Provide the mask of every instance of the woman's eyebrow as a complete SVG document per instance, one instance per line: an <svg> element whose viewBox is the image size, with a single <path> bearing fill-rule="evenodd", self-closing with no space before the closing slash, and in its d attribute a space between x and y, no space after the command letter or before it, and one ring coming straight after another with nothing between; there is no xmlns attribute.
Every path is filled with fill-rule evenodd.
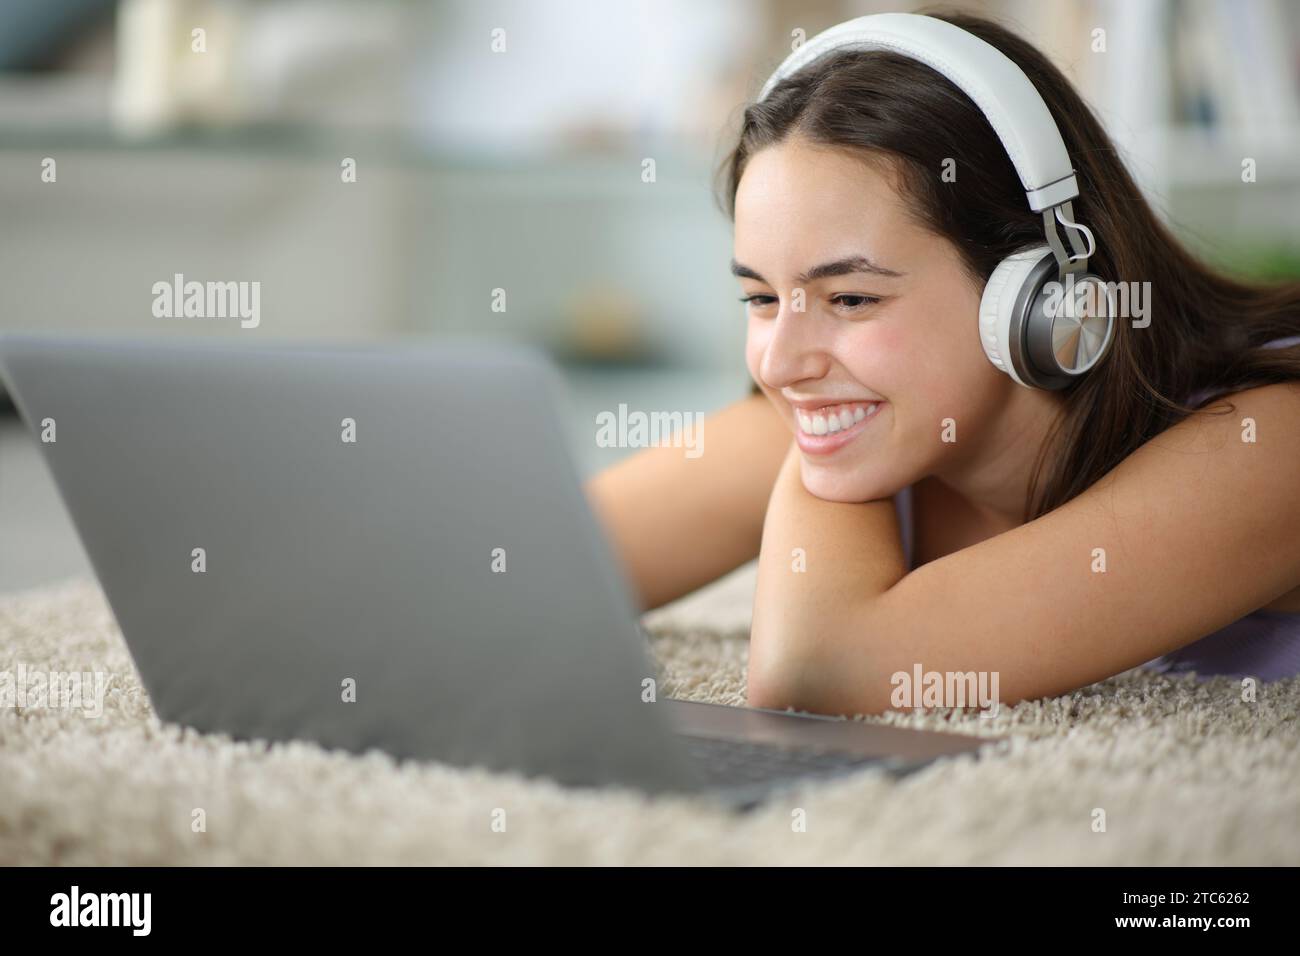
<svg viewBox="0 0 1300 956"><path fill-rule="evenodd" d="M806 284L823 278L863 273L895 278L906 274L877 265L865 256L854 255L817 266L797 278L798 284ZM730 266L732 274L739 278L748 278L763 282L767 282L757 272L733 259Z"/></svg>

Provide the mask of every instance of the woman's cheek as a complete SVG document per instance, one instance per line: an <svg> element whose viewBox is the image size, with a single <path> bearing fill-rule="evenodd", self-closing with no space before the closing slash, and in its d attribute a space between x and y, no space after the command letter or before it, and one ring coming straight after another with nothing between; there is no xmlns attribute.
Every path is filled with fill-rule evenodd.
<svg viewBox="0 0 1300 956"><path fill-rule="evenodd" d="M763 356L767 346L768 333L751 319L747 331L745 352L747 368L754 380L762 384L759 374Z"/></svg>
<svg viewBox="0 0 1300 956"><path fill-rule="evenodd" d="M849 374L865 387L888 398L890 385L908 380L912 360L908 350L912 346L907 336L896 329L883 325L876 325L866 322L840 338L835 347L836 356Z"/></svg>

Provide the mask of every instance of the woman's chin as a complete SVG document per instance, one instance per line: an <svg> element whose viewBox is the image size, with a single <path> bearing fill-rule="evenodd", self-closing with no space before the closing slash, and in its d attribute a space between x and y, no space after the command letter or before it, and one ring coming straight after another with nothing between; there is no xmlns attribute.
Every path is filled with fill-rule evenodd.
<svg viewBox="0 0 1300 956"><path fill-rule="evenodd" d="M863 475L840 475L815 468L808 468L806 460L800 474L804 487L808 492L816 497L827 501L845 503L859 503L891 497L898 489L890 489L877 480L865 480Z"/></svg>

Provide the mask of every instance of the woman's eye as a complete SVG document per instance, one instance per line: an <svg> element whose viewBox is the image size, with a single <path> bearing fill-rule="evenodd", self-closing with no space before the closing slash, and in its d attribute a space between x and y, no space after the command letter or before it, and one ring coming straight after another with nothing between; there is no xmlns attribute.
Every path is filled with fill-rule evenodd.
<svg viewBox="0 0 1300 956"><path fill-rule="evenodd" d="M831 301L842 307L848 311L854 311L879 302L880 298L865 295L855 294L841 294L833 297Z"/></svg>
<svg viewBox="0 0 1300 956"><path fill-rule="evenodd" d="M880 302L881 298L859 294L843 294L832 297L831 301L840 309L847 312L854 312ZM741 302L761 308L771 307L778 302L778 297L772 295L754 294L739 298Z"/></svg>

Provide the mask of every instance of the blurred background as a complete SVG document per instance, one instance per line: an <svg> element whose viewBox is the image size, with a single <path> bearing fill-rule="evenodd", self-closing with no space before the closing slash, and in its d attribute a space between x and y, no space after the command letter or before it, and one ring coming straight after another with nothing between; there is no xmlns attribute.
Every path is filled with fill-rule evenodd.
<svg viewBox="0 0 1300 956"><path fill-rule="evenodd" d="M749 384L743 361L744 317L729 270L731 227L714 202L714 173L735 134L741 109L795 42L853 15L923 7L914 3L770 0L354 0L4 0L0 22L0 330L224 336L244 341L482 337L527 341L550 351L565 372L574 455L586 474L630 452L594 447L594 414L626 402L632 409L710 412L743 396ZM1300 276L1300 3L1283 0L991 0L943 5L996 16L1038 44L1070 76L1102 118L1158 212L1202 255L1246 276ZM0 412L0 591L20 589L88 569L36 450L8 409ZM261 282L261 326L154 318L152 285L178 273L187 279ZM1257 160L1257 182L1242 187L1241 160ZM506 290L506 310L493 309L496 289Z"/></svg>

